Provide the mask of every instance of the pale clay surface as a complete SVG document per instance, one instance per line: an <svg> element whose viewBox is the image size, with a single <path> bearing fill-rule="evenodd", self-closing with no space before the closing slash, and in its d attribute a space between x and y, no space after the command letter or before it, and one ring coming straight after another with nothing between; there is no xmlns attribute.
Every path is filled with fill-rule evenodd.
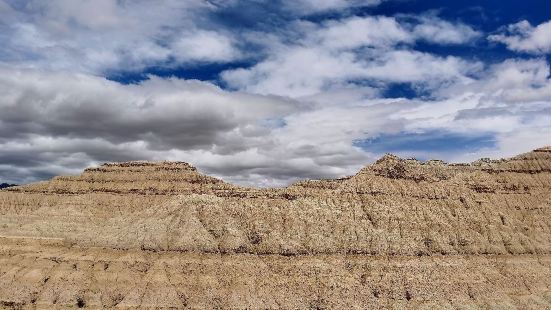
<svg viewBox="0 0 551 310"><path fill-rule="evenodd" d="M86 170L81 176L57 177L50 181L0 190L0 308L98 308L297 309L551 309L551 148L543 148L509 159L449 165L439 161L419 162L388 155L349 178L336 180L304 181L283 189L253 189L236 186L201 174L186 163L161 162L157 163L135 162L104 165Z"/></svg>

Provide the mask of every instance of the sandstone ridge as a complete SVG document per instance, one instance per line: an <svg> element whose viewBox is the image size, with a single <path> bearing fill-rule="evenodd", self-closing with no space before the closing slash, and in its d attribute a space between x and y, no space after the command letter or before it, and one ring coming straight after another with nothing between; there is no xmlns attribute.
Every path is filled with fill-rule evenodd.
<svg viewBox="0 0 551 310"><path fill-rule="evenodd" d="M200 173L191 165L181 162L137 162L111 163L87 169L79 176L57 177L48 181L0 190L0 307L71 306L122 307L155 306L183 308L433 308L490 307L542 309L551 307L551 149L545 147L507 159L483 159L467 164L450 164L436 160L423 162L387 155L350 177L332 180L310 180L298 182L286 188L257 189L237 186Z"/></svg>
<svg viewBox="0 0 551 310"><path fill-rule="evenodd" d="M17 216L11 223L18 223L17 231L10 231L11 225L5 224L0 234L63 238L75 244L117 248L145 248L155 250L222 252L241 252L264 254L360 253L374 255L487 254L515 254L551 253L551 244L543 215L547 215L550 200L549 189L551 178L551 149L543 148L505 160L479 160L469 164L449 164L434 160L423 162L402 159L393 155L387 155L350 177L334 180L302 181L282 189L256 189L237 186L199 173L193 166L182 162L136 162L110 163L87 169L79 176L57 177L49 181L6 189L0 197L5 218ZM125 238L126 232L139 233L141 239ZM101 238L94 237L94 231L102 231ZM71 227L76 221L86 224ZM15 215L6 210L18 210ZM106 219L97 224L96 218ZM33 214L40 214L35 222ZM47 214L49 221L42 220Z"/></svg>

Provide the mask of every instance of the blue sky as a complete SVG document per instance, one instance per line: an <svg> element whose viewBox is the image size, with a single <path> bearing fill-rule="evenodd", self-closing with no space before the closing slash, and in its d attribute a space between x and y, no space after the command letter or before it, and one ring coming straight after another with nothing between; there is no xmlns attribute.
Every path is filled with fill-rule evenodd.
<svg viewBox="0 0 551 310"><path fill-rule="evenodd" d="M376 6L362 6L344 10L333 10L326 12L316 13L309 16L297 16L281 10L281 4L274 1L268 3L260 1L244 1L225 10L214 12L213 21L217 26L226 27L234 32L256 30L273 32L274 28L283 27L299 19L317 22L334 19L340 19L352 16L385 16L434 14L446 20L465 23L477 30L487 33L492 33L498 31L500 27L524 20L536 25L550 20L551 2L536 0L523 1L522 6L516 1L500 1L496 0L478 1L444 1L426 0L422 1L400 0L383 2ZM188 79L210 80L215 82L223 88L224 84L217 81L218 75L225 70L253 65L255 60L220 63L194 63L176 67L169 65L168 69L161 66L152 66L140 72L130 72L118 71L107 75L108 78L124 83L134 83L147 78L147 74L153 74L161 76L175 76ZM424 51L444 56L452 55L481 60L488 62L495 63L511 57L520 57L514 51L510 51L506 47L487 40L481 39L466 45L437 45L420 42L416 43L416 50Z"/></svg>
<svg viewBox="0 0 551 310"><path fill-rule="evenodd" d="M321 0L237 1L164 0L161 4L138 0L0 0L0 91L4 94L0 100L0 181L26 183L61 174L77 173L85 167L107 161L140 160L183 160L227 181L257 186L281 186L303 178L322 178L348 176L387 152L423 159L438 158L450 161L468 161L483 157L507 157L551 143L551 3L544 1Z"/></svg>

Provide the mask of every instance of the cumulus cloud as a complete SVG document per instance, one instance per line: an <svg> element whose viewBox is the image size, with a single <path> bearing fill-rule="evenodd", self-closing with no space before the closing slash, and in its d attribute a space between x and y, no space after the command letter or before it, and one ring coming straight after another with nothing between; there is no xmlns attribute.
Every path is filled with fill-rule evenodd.
<svg viewBox="0 0 551 310"><path fill-rule="evenodd" d="M545 54L551 52L551 21L545 22L534 27L528 21L524 20L517 23L509 25L499 33L488 36L488 40L505 44L507 48L514 51L535 54Z"/></svg>
<svg viewBox="0 0 551 310"><path fill-rule="evenodd" d="M239 51L234 48L234 43L232 39L215 31L210 31L200 30L187 34L183 34L172 42L171 47L172 53L174 58L181 62L193 60L199 61L214 62L218 61L223 62L239 58Z"/></svg>
<svg viewBox="0 0 551 310"><path fill-rule="evenodd" d="M482 34L468 25L461 23L453 23L439 18L433 15L426 15L414 18L418 23L412 26L413 27L412 32L413 36L419 39L430 42L440 44L463 44L471 42L479 38Z"/></svg>
<svg viewBox="0 0 551 310"><path fill-rule="evenodd" d="M382 16L372 17L355 17L357 16L342 20L325 22L316 32L307 35L306 41L319 42L320 45L329 49L351 49L365 46L376 47L389 47L401 42L409 42L413 41L413 37L395 18Z"/></svg>
<svg viewBox="0 0 551 310"><path fill-rule="evenodd" d="M301 15L306 15L324 12L332 10L344 9L352 7L367 6L375 6L379 4L385 0L283 0L283 4L286 8L295 12Z"/></svg>
<svg viewBox="0 0 551 310"><path fill-rule="evenodd" d="M351 49L363 47L389 48L399 44L412 44L420 40L426 41L437 44L462 44L471 42L481 36L481 33L470 26L459 22L455 23L443 20L433 13L419 16L413 16L405 15L396 17L380 16L354 16L336 20L329 20L319 24L299 23L296 32L302 31L301 41L305 44L318 44L329 49Z"/></svg>
<svg viewBox="0 0 551 310"><path fill-rule="evenodd" d="M153 77L139 84L125 85L90 75L4 67L0 71L0 111L0 173L10 182L28 182L60 174L77 173L84 167L107 161L140 160L184 160L198 166L201 171L221 177L228 181L257 186L280 186L299 179L337 177L353 174L364 165L380 156L380 150L370 151L369 145L360 145L356 142L381 137L388 139L408 133L428 134L438 132L469 136L484 135L493 137L495 145L459 156L453 151L431 151L431 155L453 160L463 160L482 155L508 154L513 151L512 141L520 136L550 131L550 96L544 93L534 98L525 98L522 102L509 100L510 79L523 80L525 90L547 87L551 82L542 78L537 65L529 62L509 61L486 69L479 79L474 79L448 87L432 100L406 99L379 99L376 92L346 89L332 93L333 98L346 98L346 101L299 99L225 91L207 82ZM535 135L525 147L550 143L550 135ZM403 156L427 156L427 149L404 150ZM515 77L516 72L527 72L524 78Z"/></svg>
<svg viewBox="0 0 551 310"><path fill-rule="evenodd" d="M451 87L438 90L441 94L449 96L475 92L484 92L490 97L495 98L504 103L516 103L546 101L551 101L551 84L549 78L551 72L548 62L542 59L509 59L494 65L484 71L480 79L463 85L456 84Z"/></svg>
<svg viewBox="0 0 551 310"><path fill-rule="evenodd" d="M351 167L357 168L359 158L365 158L365 154L343 141L339 142L346 151L312 145L315 140L288 142L298 132L281 130L280 122L285 127L302 122L287 117L313 109L311 105L277 97L252 95L239 92L227 92L209 83L176 79L163 79L155 77L136 85L124 85L98 77L82 74L2 67L0 71L0 89L4 95L0 100L0 158L2 163L10 163L14 173L5 173L12 181L27 182L48 174L52 175L62 172L72 172L71 168L84 166L103 161L147 159L174 159L190 161L209 172L233 180L277 184L301 177L336 176L352 171ZM334 135L343 135L337 130Z"/></svg>
<svg viewBox="0 0 551 310"><path fill-rule="evenodd" d="M458 83L446 88L439 89L434 95L440 98L429 101L420 101L417 105L403 109L391 117L402 119L405 123L405 132L425 132L437 129L464 135L483 134L491 134L496 144L470 153L448 154L441 154L443 158L458 161L472 160L481 157L496 157L511 156L523 150L528 150L551 143L551 136L544 134L551 130L551 98L549 72L549 64L542 60L518 60L510 59L487 68L477 79L473 79L466 83ZM525 136L525 140L515 145L515 140Z"/></svg>
<svg viewBox="0 0 551 310"><path fill-rule="evenodd" d="M67 70L101 74L111 71L124 70L137 71L149 66L160 65L169 61L175 64L190 62L228 62L239 58L241 54L231 33L218 29L203 22L204 16L219 9L205 1L163 1L162 5L148 1L82 0L74 1L62 0L42 1L30 0L19 2L0 0L0 38L3 38L2 58L4 62L17 63L22 66Z"/></svg>
<svg viewBox="0 0 551 310"><path fill-rule="evenodd" d="M480 156L502 157L551 143L551 88L549 64L543 59L512 59L491 65L475 60L417 50L419 42L442 45L469 44L477 40L482 34L468 25L444 20L431 13L418 16L356 16L349 14L357 6L376 5L381 1L282 1L285 12L295 12L289 16L275 18L276 29L242 29L249 21L236 20L238 30L215 20L230 7L233 15L240 7L238 1L164 1L162 5L146 1L85 0L19 1L0 0L0 88L0 177L2 182L23 183L49 178L54 175L79 173L84 167L108 161L142 160L183 160L194 164L202 171L236 183L260 186L280 186L302 178L333 178L352 174L381 155L384 150L375 146L374 141L403 144L398 148L403 156L438 157L450 160L470 160ZM109 72L140 71L149 66L189 67L247 59L244 67L227 69L220 74L222 88L212 82L152 76L137 84L123 84L102 78ZM407 85L424 93L422 97L388 99L383 92L393 85ZM456 143L474 143L473 148L458 155ZM422 144L432 139L444 145L436 149ZM540 27L523 27L527 39ZM337 9L348 13L331 17ZM405 137L420 143L402 143Z"/></svg>
<svg viewBox="0 0 551 310"><path fill-rule="evenodd" d="M278 117L294 109L293 105L286 101L240 93L226 93L214 85L193 80L163 79L153 77L138 85L123 85L97 77L81 74L73 74L31 70L16 70L8 68L0 68L0 90L5 94L0 101L2 136L15 138L38 132L43 134L85 137L95 137L100 136L116 144L124 134L122 140L147 140L152 147L164 149L172 148L175 144L190 149L200 146L212 145L220 138L217 134L235 129L261 119Z"/></svg>
<svg viewBox="0 0 551 310"><path fill-rule="evenodd" d="M295 32L300 34L291 44L273 43L267 58L251 67L234 69L223 72L221 77L230 87L260 94L274 94L293 97L313 96L319 93L370 81L376 81L380 83L418 83L428 87L458 80L468 80L470 75L480 69L480 63L464 60L454 56L442 57L409 49L418 40L431 40L440 44L463 43L475 39L479 33L464 24L455 25L433 16L416 19L414 23L408 22L400 23L395 17L359 17L355 16L339 20L332 20L319 24L304 22L294 25Z"/></svg>
<svg viewBox="0 0 551 310"><path fill-rule="evenodd" d="M298 47L286 50L250 68L229 70L222 74L223 79L231 86L238 89L261 94L273 94L294 97L312 96L335 88L352 87L357 83L368 80L391 83L419 83L434 87L443 83L469 79L468 75L480 69L480 63L465 61L459 58L451 56L444 58L421 52L402 50L379 53L375 51L366 51L361 56L351 52L335 53L330 53L320 49Z"/></svg>

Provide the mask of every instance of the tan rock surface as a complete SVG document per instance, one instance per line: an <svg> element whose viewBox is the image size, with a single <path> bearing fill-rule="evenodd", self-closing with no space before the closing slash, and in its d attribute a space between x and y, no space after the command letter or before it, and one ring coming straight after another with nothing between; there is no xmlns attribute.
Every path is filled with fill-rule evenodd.
<svg viewBox="0 0 551 310"><path fill-rule="evenodd" d="M504 160L481 160L468 164L449 164L439 161L418 162L388 155L351 177L335 180L303 181L282 189L253 189L236 186L201 174L188 164L179 162L136 162L108 164L86 170L80 176L58 177L48 181L0 191L0 308L103 307L248 308L354 308L551 309L551 151L549 147Z"/></svg>

